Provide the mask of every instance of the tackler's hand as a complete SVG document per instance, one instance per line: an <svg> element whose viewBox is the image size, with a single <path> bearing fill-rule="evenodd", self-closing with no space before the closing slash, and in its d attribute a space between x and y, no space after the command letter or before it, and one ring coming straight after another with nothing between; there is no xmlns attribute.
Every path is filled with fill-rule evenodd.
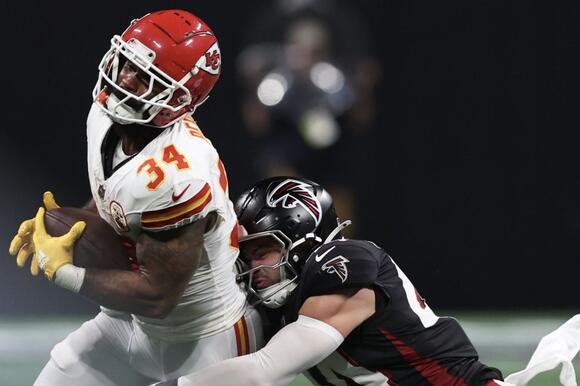
<svg viewBox="0 0 580 386"><path fill-rule="evenodd" d="M35 254L37 258L40 269L44 271L49 280L53 280L55 272L64 265L73 263L73 251L75 243L81 236L86 226L84 221L76 222L65 235L58 237L52 237L46 232L44 221L45 209L40 207L34 220L35 230L33 234L33 241L35 248Z"/></svg>
<svg viewBox="0 0 580 386"><path fill-rule="evenodd" d="M9 249L9 254L17 256L16 260L18 267L23 267L28 259L29 255L33 255L30 266L31 274L34 276L38 275L39 270L38 261L34 253L35 249L33 240L33 236L35 228L35 224L34 217L21 223L17 233L12 240ZM52 210L60 207L56 202L53 193L48 191L43 194L43 204L47 210Z"/></svg>

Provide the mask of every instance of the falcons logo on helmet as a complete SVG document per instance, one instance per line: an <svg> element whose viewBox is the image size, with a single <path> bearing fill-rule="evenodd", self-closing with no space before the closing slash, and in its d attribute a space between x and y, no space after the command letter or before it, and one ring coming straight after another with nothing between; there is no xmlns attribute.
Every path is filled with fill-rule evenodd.
<svg viewBox="0 0 580 386"><path fill-rule="evenodd" d="M348 270L346 264L350 261L344 257L340 255L333 258L322 265L321 269L326 272L330 274L337 274L341 280L342 283L344 283L348 277Z"/></svg>
<svg viewBox="0 0 580 386"><path fill-rule="evenodd" d="M267 204L271 207L276 207L281 204L283 208L295 208L297 205L301 205L314 218L316 226L318 226L321 220L322 211L320 202L315 196L310 185L296 180L288 179L279 184L270 191L267 196Z"/></svg>

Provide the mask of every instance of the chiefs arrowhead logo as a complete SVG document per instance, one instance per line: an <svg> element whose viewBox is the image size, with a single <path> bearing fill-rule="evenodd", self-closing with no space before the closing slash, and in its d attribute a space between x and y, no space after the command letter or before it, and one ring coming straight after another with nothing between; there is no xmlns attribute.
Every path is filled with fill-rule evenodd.
<svg viewBox="0 0 580 386"><path fill-rule="evenodd" d="M115 201L111 201L109 208L111 216L115 224L120 231L127 232L129 231L129 226L123 208L119 203Z"/></svg>
<svg viewBox="0 0 580 386"><path fill-rule="evenodd" d="M348 277L348 270L346 264L351 261L340 255L323 264L321 268L324 271L330 274L337 274L341 280L342 283L344 283Z"/></svg>
<svg viewBox="0 0 580 386"><path fill-rule="evenodd" d="M201 56L196 64L196 67L213 75L218 75L220 71L221 63L221 51L216 41L202 56Z"/></svg>
<svg viewBox="0 0 580 386"><path fill-rule="evenodd" d="M302 182L292 179L288 179L279 184L269 191L267 198L267 204L273 208L280 205L284 208L294 208L298 205L300 205L312 216L315 221L316 227L320 224L322 212L320 201L315 196L310 186Z"/></svg>

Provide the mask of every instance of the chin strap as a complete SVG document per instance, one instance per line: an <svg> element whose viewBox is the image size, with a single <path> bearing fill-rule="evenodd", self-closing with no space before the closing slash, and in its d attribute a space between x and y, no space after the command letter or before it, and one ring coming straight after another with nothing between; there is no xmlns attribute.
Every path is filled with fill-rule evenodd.
<svg viewBox="0 0 580 386"><path fill-rule="evenodd" d="M143 114L125 103L128 98L120 99L113 93L111 93L106 100L106 108L109 110L107 111L115 113L109 115L112 120L120 124L128 124L133 123L130 119L136 118L141 119Z"/></svg>
<svg viewBox="0 0 580 386"><path fill-rule="evenodd" d="M345 221L339 224L328 236L324 241L323 244L325 244L333 240L335 236L339 233L345 228L351 225L353 221L349 220L345 220Z"/></svg>
<svg viewBox="0 0 580 386"><path fill-rule="evenodd" d="M280 307L286 303L288 297L297 286L296 277L293 279L286 279L276 284L270 286L262 290L255 291L263 298L262 304L266 307L274 309Z"/></svg>

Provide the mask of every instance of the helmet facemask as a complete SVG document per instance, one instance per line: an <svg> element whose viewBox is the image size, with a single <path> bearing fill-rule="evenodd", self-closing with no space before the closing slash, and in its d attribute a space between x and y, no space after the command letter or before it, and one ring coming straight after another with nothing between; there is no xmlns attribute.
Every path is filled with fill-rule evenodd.
<svg viewBox="0 0 580 386"><path fill-rule="evenodd" d="M259 182L241 194L236 201L235 208L239 223L251 235L240 238L240 261L244 262L244 252L243 245L246 241L267 236L277 240L282 249L281 257L277 265L269 267L280 269L280 277L289 281L282 280L262 290L255 288L253 275L249 278L252 268L237 276L247 280L247 289L252 296L269 307L278 307L284 303L290 292L296 288L297 282L308 259L320 246L337 238L342 238L341 231L351 223L347 221L339 224L331 197L327 191L314 182L296 177L273 177ZM274 297L280 298L267 302ZM254 272L258 269L263 267L255 267Z"/></svg>
<svg viewBox="0 0 580 386"><path fill-rule="evenodd" d="M155 117L164 111L174 113L188 107L192 100L190 92L184 85L198 69L197 66L178 81L174 80L154 64L156 53L134 38L126 42L117 34L111 40L111 48L104 56L99 65L99 76L93 92L93 97L97 104L102 109L115 121L122 124L129 124L133 123L157 127L165 127L169 126L182 117L180 116L162 126L154 124ZM146 77L147 90L143 93L138 95L118 85L119 74L123 66L128 61Z"/></svg>
<svg viewBox="0 0 580 386"><path fill-rule="evenodd" d="M250 295L252 305L261 304L269 308L278 308L285 304L292 291L297 287L298 273L289 260L289 255L293 248L293 244L289 238L280 231L274 230L257 233L245 237L240 240L240 244L241 252L240 257L247 266L249 258L243 252L243 247L244 243L263 238L270 238L274 244L279 245L281 249L280 254L280 258L276 264L272 265L260 265L253 268L249 268L238 275L238 279L243 280ZM254 274L261 269L277 269L279 272L280 280L264 288L258 289L254 282Z"/></svg>

